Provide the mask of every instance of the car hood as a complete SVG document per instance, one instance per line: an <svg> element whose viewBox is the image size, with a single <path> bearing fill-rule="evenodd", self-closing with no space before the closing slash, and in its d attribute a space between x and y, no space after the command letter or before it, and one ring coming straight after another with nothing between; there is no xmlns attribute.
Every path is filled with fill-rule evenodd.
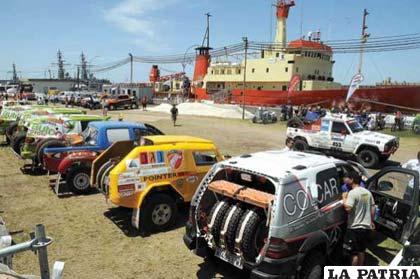
<svg viewBox="0 0 420 279"><path fill-rule="evenodd" d="M398 139L397 138L397 137L390 135L382 133L370 131L364 131L360 132L355 134L355 135L367 140L370 140L378 142L386 143L392 140Z"/></svg>

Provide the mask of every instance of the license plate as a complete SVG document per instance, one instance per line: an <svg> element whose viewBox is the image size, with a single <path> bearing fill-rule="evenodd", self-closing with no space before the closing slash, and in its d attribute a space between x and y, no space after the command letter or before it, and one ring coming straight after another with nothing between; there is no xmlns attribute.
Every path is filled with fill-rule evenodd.
<svg viewBox="0 0 420 279"><path fill-rule="evenodd" d="M239 256L230 252L229 251L218 248L217 248L215 252L215 256L223 260L224 261L229 263L240 269L243 269L243 259Z"/></svg>

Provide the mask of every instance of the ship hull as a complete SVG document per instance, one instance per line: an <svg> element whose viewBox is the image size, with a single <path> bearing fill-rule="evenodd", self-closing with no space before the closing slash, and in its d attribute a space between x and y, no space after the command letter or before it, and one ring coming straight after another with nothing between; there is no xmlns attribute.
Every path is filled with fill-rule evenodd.
<svg viewBox="0 0 420 279"><path fill-rule="evenodd" d="M296 91L289 93L285 91L257 90L246 90L244 96L241 89L234 89L229 91L223 98L219 98L219 101L224 102L240 104L259 106L276 106L285 104L298 105L319 105L330 108L335 106L337 107L345 105L345 99L347 95L347 88L335 90L324 90ZM381 87L358 88L350 100L349 106L354 109L366 109L374 111L391 112L398 110L409 112L420 112L420 86L387 86ZM213 94L202 88L195 88L196 99L213 99L217 100L217 98L212 98Z"/></svg>

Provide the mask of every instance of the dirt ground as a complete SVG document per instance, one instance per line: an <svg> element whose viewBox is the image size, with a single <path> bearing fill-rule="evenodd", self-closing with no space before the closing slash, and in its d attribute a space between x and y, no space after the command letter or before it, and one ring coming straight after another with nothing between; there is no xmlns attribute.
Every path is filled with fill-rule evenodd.
<svg viewBox="0 0 420 279"><path fill-rule="evenodd" d="M10 231L15 232L14 239L18 241L25 241L37 222L46 225L47 234L56 240L48 249L51 266L55 260L65 261L64 278L237 278L245 276L229 265L207 261L192 254L184 245L182 239L188 207L182 209L175 229L145 237L140 236L130 226L131 212L106 203L102 194L96 194L58 199L48 186L48 176L23 175L19 168L25 163L16 157L8 147L0 147L0 214L6 222ZM224 154L233 155L283 147L285 139L285 125L280 123L271 125L256 125L246 121L186 116L179 116L179 126L173 128L169 114L135 111L122 111L125 119L151 123L167 134L185 134L212 139ZM414 157L420 146L420 137L401 138L400 150L390 159L403 162ZM14 269L21 273L38 273L37 257L29 251L14 257ZM372 253L375 257L370 256L373 264L389 261L398 249L387 242L381 242L379 246L389 246L385 249L372 247ZM118 111L111 114L116 118Z"/></svg>

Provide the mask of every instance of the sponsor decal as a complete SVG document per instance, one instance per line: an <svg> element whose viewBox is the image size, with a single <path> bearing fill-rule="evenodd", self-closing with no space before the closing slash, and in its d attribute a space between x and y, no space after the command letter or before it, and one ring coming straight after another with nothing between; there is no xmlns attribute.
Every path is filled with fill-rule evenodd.
<svg viewBox="0 0 420 279"><path fill-rule="evenodd" d="M183 162L183 152L178 150L172 150L168 152L167 157L170 165L172 169L176 170L180 168Z"/></svg>
<svg viewBox="0 0 420 279"><path fill-rule="evenodd" d="M186 178L186 182L190 183L190 184L194 183L198 181L198 177L196 176L190 176Z"/></svg>
<svg viewBox="0 0 420 279"><path fill-rule="evenodd" d="M409 279L407 278L414 279L420 278L420 272L417 266L384 266L380 267L376 266L324 266L324 279L351 279L355 278L360 279Z"/></svg>
<svg viewBox="0 0 420 279"><path fill-rule="evenodd" d="M157 168L141 169L139 171L139 176L145 176L156 175L163 174L171 172L171 168L167 167L159 167L161 168Z"/></svg>
<svg viewBox="0 0 420 279"><path fill-rule="evenodd" d="M149 181L151 182L166 179L172 179L177 177L177 174L175 173L164 173L166 174L161 174L146 176L144 178L144 182L148 182Z"/></svg>

